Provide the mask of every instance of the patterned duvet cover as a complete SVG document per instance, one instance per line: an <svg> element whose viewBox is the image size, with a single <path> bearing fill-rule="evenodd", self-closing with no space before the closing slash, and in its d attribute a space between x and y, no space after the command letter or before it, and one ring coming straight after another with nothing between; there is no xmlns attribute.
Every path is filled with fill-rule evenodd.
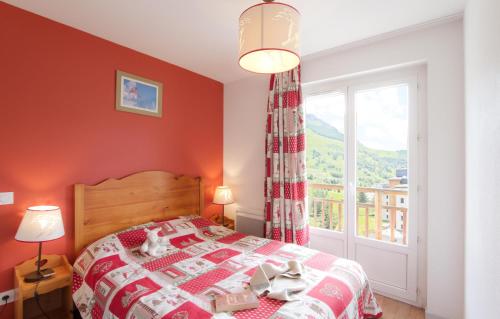
<svg viewBox="0 0 500 319"><path fill-rule="evenodd" d="M73 283L73 298L83 318L128 318L132 319L155 318L184 319L231 318L246 319L283 318L340 318L344 319L379 318L381 314L364 272L358 263L299 246L242 234L214 224L206 219L195 216L137 226L105 237L88 246L77 259L74 266ZM286 302L260 297L260 308L229 313L215 313L212 305L213 295L242 291L247 285L257 266L265 262L281 265L289 260L298 260L306 266L304 278L307 282L307 289L301 292L298 301ZM158 258L142 254L139 249L146 237L145 227L151 229L162 227L160 234L168 241L168 251Z"/></svg>

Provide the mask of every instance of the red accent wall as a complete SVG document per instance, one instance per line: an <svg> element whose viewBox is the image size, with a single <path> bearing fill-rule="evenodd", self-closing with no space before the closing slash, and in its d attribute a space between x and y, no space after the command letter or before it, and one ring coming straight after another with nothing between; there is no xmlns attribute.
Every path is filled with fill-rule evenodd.
<svg viewBox="0 0 500 319"><path fill-rule="evenodd" d="M95 184L109 177L120 177L143 170L165 170L205 178L207 208L206 215L218 212L220 208L209 204L214 188L222 182L223 108L223 84L165 62L0 2L0 192L15 191L15 205L0 206L0 291L13 288L13 266L37 253L36 244L15 242L14 236L25 209L29 206L39 204L50 204L61 206L67 235L62 239L47 243L44 247L44 253L64 253L73 258L73 234L74 230L73 187L75 183ZM115 73L117 69L164 83L163 102L163 119L115 111Z"/></svg>

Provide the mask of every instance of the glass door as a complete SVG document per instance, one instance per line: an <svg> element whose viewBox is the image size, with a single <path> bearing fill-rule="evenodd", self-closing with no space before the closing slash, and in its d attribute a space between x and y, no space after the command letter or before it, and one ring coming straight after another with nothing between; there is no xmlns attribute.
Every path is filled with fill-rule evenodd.
<svg viewBox="0 0 500 319"><path fill-rule="evenodd" d="M347 215L352 225L348 232L348 256L361 264L366 272L375 290L381 293L396 297L408 302L417 302L417 250L416 188L417 156L417 78L408 77L386 81L378 81L370 83L350 86L348 99L349 135L347 159L350 190L348 195L349 210Z"/></svg>
<svg viewBox="0 0 500 319"><path fill-rule="evenodd" d="M409 187L408 162L409 147L408 143L409 121L409 86L407 82L395 85L371 88L354 92L354 103L356 119L355 127L356 143L356 235L363 237L386 242L407 245L408 239L408 201Z"/></svg>
<svg viewBox="0 0 500 319"><path fill-rule="evenodd" d="M317 236L312 236L318 246L327 243L329 247L321 247L339 256L346 257L347 250L346 221L346 198L345 185L347 180L345 167L346 141L345 129L346 125L346 93L341 90L306 96L305 100L306 120L306 131L308 192L308 205L309 221ZM321 241L324 235L328 236L328 241Z"/></svg>
<svg viewBox="0 0 500 319"><path fill-rule="evenodd" d="M403 72L403 76L389 74L371 81L368 77L319 87L307 88L305 96L308 193L308 211L311 228L311 247L346 258L356 260L363 266L373 286L377 291L408 302L417 302L417 206L418 202L417 185L417 151L418 147L417 132L417 75Z"/></svg>

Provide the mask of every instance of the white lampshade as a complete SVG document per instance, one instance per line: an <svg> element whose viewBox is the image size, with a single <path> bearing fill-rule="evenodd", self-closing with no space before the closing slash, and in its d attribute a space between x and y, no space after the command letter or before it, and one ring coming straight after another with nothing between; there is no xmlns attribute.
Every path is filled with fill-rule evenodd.
<svg viewBox="0 0 500 319"><path fill-rule="evenodd" d="M32 242L40 242L52 240L62 237L64 234L64 227L60 208L56 206L35 206L28 208L23 218L14 239L19 241Z"/></svg>
<svg viewBox="0 0 500 319"><path fill-rule="evenodd" d="M230 204L234 203L234 200L231 189L227 186L220 186L216 188L213 200L214 205L215 204L219 204L223 205Z"/></svg>
<svg viewBox="0 0 500 319"><path fill-rule="evenodd" d="M278 73L290 70L296 67L300 62L300 14L294 7L282 3L266 2L250 7L240 15L240 39L239 62L240 66L247 70L258 73Z"/></svg>

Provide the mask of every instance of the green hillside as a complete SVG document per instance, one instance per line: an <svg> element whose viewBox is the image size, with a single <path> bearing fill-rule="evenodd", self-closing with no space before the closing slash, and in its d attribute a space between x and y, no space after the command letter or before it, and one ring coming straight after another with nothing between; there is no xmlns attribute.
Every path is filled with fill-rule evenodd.
<svg viewBox="0 0 500 319"><path fill-rule="evenodd" d="M344 139L344 135L334 127L328 124L322 120L315 116L311 114L307 114L306 118L307 122L307 127L312 129L313 130L318 134L325 137L337 140L343 141Z"/></svg>
<svg viewBox="0 0 500 319"><path fill-rule="evenodd" d="M308 180L315 183L336 184L342 184L342 178L344 167L344 135L336 129L320 119L312 115L307 114L307 132L306 136L307 148L307 168ZM372 187L376 184L383 184L387 183L388 179L394 177L396 169L406 167L407 155L407 151L389 151L372 149L358 143L357 147L358 149L358 186L365 187Z"/></svg>

